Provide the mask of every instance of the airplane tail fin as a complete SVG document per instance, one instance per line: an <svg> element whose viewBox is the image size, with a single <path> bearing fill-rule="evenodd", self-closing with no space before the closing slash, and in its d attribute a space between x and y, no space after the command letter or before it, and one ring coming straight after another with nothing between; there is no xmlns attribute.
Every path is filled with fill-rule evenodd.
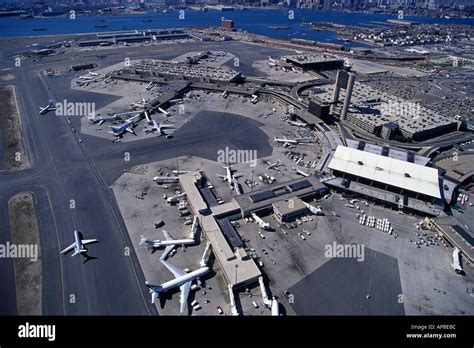
<svg viewBox="0 0 474 348"><path fill-rule="evenodd" d="M139 245L142 245L146 243L147 244L149 244L150 240L145 237L142 235L141 234L140 239Z"/></svg>
<svg viewBox="0 0 474 348"><path fill-rule="evenodd" d="M88 250L84 249L81 249L76 251L70 256L73 257L78 254L82 254L80 253L85 252Z"/></svg>
<svg viewBox="0 0 474 348"><path fill-rule="evenodd" d="M145 281L146 286L148 287L151 295L151 302L152 304L155 303L156 299L158 296L160 292L160 287L156 285L151 284L147 281Z"/></svg>

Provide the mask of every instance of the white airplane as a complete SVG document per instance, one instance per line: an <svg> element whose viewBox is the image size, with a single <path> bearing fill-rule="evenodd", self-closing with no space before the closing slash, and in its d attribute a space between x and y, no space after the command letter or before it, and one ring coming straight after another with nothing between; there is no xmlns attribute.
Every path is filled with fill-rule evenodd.
<svg viewBox="0 0 474 348"><path fill-rule="evenodd" d="M239 185L237 178L234 176L233 177L232 183L235 190L238 195L241 195L242 193L242 192Z"/></svg>
<svg viewBox="0 0 474 348"><path fill-rule="evenodd" d="M244 175L242 173L238 173L234 175L232 172L232 166L226 165L228 166L223 166L226 170L226 175L218 174L216 174L218 177L229 183L229 185L232 185L234 178L236 179Z"/></svg>
<svg viewBox="0 0 474 348"><path fill-rule="evenodd" d="M129 115L136 116L143 112L142 111L138 111L134 110L136 111L130 111L116 114L112 115L118 117L127 116L131 116Z"/></svg>
<svg viewBox="0 0 474 348"><path fill-rule="evenodd" d="M90 122L95 123L93 124L97 123L100 125L101 125L105 122L112 121L116 121L121 119L120 117L116 115L111 115L113 116L96 116L90 117L88 118Z"/></svg>
<svg viewBox="0 0 474 348"><path fill-rule="evenodd" d="M151 302L154 303L156 299L156 297L172 288L180 287L180 312L183 313L186 307L187 303L187 299L191 288L191 284L193 280L197 279L204 275L210 271L209 267L205 266L198 269L189 273L186 273L182 270L164 260L160 260L168 269L174 275L175 279L166 282L159 285L150 284L147 280L145 283L150 290L150 292L152 295Z"/></svg>
<svg viewBox="0 0 474 348"><path fill-rule="evenodd" d="M275 59L274 59L270 56L268 56L269 61L273 63L276 63Z"/></svg>
<svg viewBox="0 0 474 348"><path fill-rule="evenodd" d="M98 240L96 239L90 239L86 240L81 238L79 231L75 230L74 229L74 234L75 242L73 243L62 251L61 250L61 254L64 254L68 252L73 249L74 249L75 252L70 256L72 257L78 254L80 254L87 253L87 249L83 246L91 243L98 242Z"/></svg>
<svg viewBox="0 0 474 348"><path fill-rule="evenodd" d="M174 196L170 197L167 198L167 203L171 204L177 202L179 199L180 198L185 196L186 194L187 193L183 192L181 193L180 193Z"/></svg>
<svg viewBox="0 0 474 348"><path fill-rule="evenodd" d="M116 136L121 136L126 132L128 132L135 135L136 137L136 134L133 128L134 128L137 122L143 118L143 114L141 112L141 114L134 116L121 125L119 126L108 126L113 130L109 133L111 133Z"/></svg>
<svg viewBox="0 0 474 348"><path fill-rule="evenodd" d="M152 81L147 85L146 90L151 90L155 85L156 84Z"/></svg>
<svg viewBox="0 0 474 348"><path fill-rule="evenodd" d="M257 223L261 229L265 230L269 230L271 229L270 224L262 220L259 216L254 213L252 213L252 216Z"/></svg>
<svg viewBox="0 0 474 348"><path fill-rule="evenodd" d="M298 50L296 50L294 51L298 54L303 54L303 52Z"/></svg>
<svg viewBox="0 0 474 348"><path fill-rule="evenodd" d="M283 138L278 138L274 137L274 141L278 143L282 143L286 145L287 144L299 144L299 142L298 140Z"/></svg>
<svg viewBox="0 0 474 348"><path fill-rule="evenodd" d="M228 92L226 90L220 95L225 99L226 99L228 95Z"/></svg>
<svg viewBox="0 0 474 348"><path fill-rule="evenodd" d="M144 115L147 121L147 123L150 123L148 124L152 123L152 120L149 115L147 111L148 110L144 110Z"/></svg>
<svg viewBox="0 0 474 348"><path fill-rule="evenodd" d="M277 162L273 163L272 163L269 161L267 161L268 167L267 165L267 170L273 169L277 169L281 164L281 162L278 158Z"/></svg>
<svg viewBox="0 0 474 348"><path fill-rule="evenodd" d="M160 107L158 107L158 109L159 111L167 116L171 114L170 113Z"/></svg>
<svg viewBox="0 0 474 348"><path fill-rule="evenodd" d="M250 102L254 104L256 104L258 101L258 96L256 95L252 95L252 98Z"/></svg>
<svg viewBox="0 0 474 348"><path fill-rule="evenodd" d="M57 108L54 106L54 102L51 100L50 99L48 105L44 107L40 107L40 112L39 110L40 115L43 115L50 111L54 110Z"/></svg>
<svg viewBox="0 0 474 348"><path fill-rule="evenodd" d="M299 127L307 127L307 123L294 121L288 120L287 122L292 125Z"/></svg>
<svg viewBox="0 0 474 348"><path fill-rule="evenodd" d="M176 175L179 175L189 173L189 171L187 170L172 170L172 173Z"/></svg>
<svg viewBox="0 0 474 348"><path fill-rule="evenodd" d="M148 239L142 235L141 236L139 244L140 245L146 244L148 248L152 249L156 249L164 246L165 248L164 252L160 259L166 259L167 256L175 246L183 246L193 244L195 243L195 240L190 238L186 239L173 239L167 231L163 230L163 233L165 237L165 240L152 240Z"/></svg>
<svg viewBox="0 0 474 348"><path fill-rule="evenodd" d="M301 170L294 167L292 169L296 171L296 173L305 177L309 177L309 174Z"/></svg>
<svg viewBox="0 0 474 348"><path fill-rule="evenodd" d="M146 101L143 97L142 100L137 102L131 103L130 106L138 108L144 108L147 102Z"/></svg>
<svg viewBox="0 0 474 348"><path fill-rule="evenodd" d="M101 74L94 72L88 71L88 74L81 76L79 76L79 79L84 80L91 80L99 76Z"/></svg>
<svg viewBox="0 0 474 348"><path fill-rule="evenodd" d="M177 128L171 125L168 125L160 123L158 123L154 120L151 120L152 122L151 130L157 132L159 136L164 135L165 135L164 130L167 129L175 129Z"/></svg>

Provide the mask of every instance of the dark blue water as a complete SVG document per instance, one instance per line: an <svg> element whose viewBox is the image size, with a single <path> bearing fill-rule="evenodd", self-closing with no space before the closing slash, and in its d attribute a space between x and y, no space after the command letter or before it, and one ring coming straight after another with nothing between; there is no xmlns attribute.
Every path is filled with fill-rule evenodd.
<svg viewBox="0 0 474 348"><path fill-rule="evenodd" d="M288 15L288 9L251 9L251 10L219 11L209 11L205 12L188 10L184 10L185 18L180 20L178 10L166 13L160 13L150 12L146 14L134 15L87 17L77 17L73 20L66 18L25 19L4 17L0 19L0 37L26 36L85 33L133 29L170 28L196 28L214 26L219 26L222 17L234 20L236 29L241 29L252 33L265 35L277 38L301 38L334 43L344 43L336 39L336 34L331 31L316 31L300 24L304 22L319 22L323 21L349 25L353 25L369 27L374 26L374 22L384 22L388 19L394 19L396 16L377 14L349 13L333 11L300 10L294 9L294 19L290 19ZM443 19L407 17L405 19L426 23L455 24L474 25L474 19ZM271 26L291 26L289 30L274 30L267 28ZM33 28L46 28L46 31L34 31ZM142 22L146 18L150 18L152 22ZM95 25L106 25L107 27L95 27Z"/></svg>

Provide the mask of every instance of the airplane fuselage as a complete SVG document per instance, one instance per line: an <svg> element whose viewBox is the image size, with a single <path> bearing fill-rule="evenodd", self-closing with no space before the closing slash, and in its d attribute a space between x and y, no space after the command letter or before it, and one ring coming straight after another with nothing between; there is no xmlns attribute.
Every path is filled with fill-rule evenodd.
<svg viewBox="0 0 474 348"><path fill-rule="evenodd" d="M166 282L160 285L162 291L166 291L173 288L178 287L188 282L200 277L209 272L209 267L203 267L196 270L174 279Z"/></svg>
<svg viewBox="0 0 474 348"><path fill-rule="evenodd" d="M76 243L74 250L77 252L83 250L84 250L84 248L81 239L77 230L74 231L75 245Z"/></svg>
<svg viewBox="0 0 474 348"><path fill-rule="evenodd" d="M153 242L149 244L152 247L157 248L162 246L175 245L186 245L193 244L195 241L192 239L178 239L174 240L166 240L160 241L162 240L152 241Z"/></svg>

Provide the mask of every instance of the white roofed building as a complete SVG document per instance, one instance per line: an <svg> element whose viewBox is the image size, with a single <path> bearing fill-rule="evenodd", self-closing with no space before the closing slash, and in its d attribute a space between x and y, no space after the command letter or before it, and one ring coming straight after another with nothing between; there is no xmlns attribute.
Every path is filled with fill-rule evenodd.
<svg viewBox="0 0 474 348"><path fill-rule="evenodd" d="M441 212L447 199L449 200L452 189L439 177L438 170L424 165L357 149L343 146L338 146L327 167L332 171L333 176L323 182L327 185L361 195L377 201L396 207L401 210L405 209L435 216Z"/></svg>

